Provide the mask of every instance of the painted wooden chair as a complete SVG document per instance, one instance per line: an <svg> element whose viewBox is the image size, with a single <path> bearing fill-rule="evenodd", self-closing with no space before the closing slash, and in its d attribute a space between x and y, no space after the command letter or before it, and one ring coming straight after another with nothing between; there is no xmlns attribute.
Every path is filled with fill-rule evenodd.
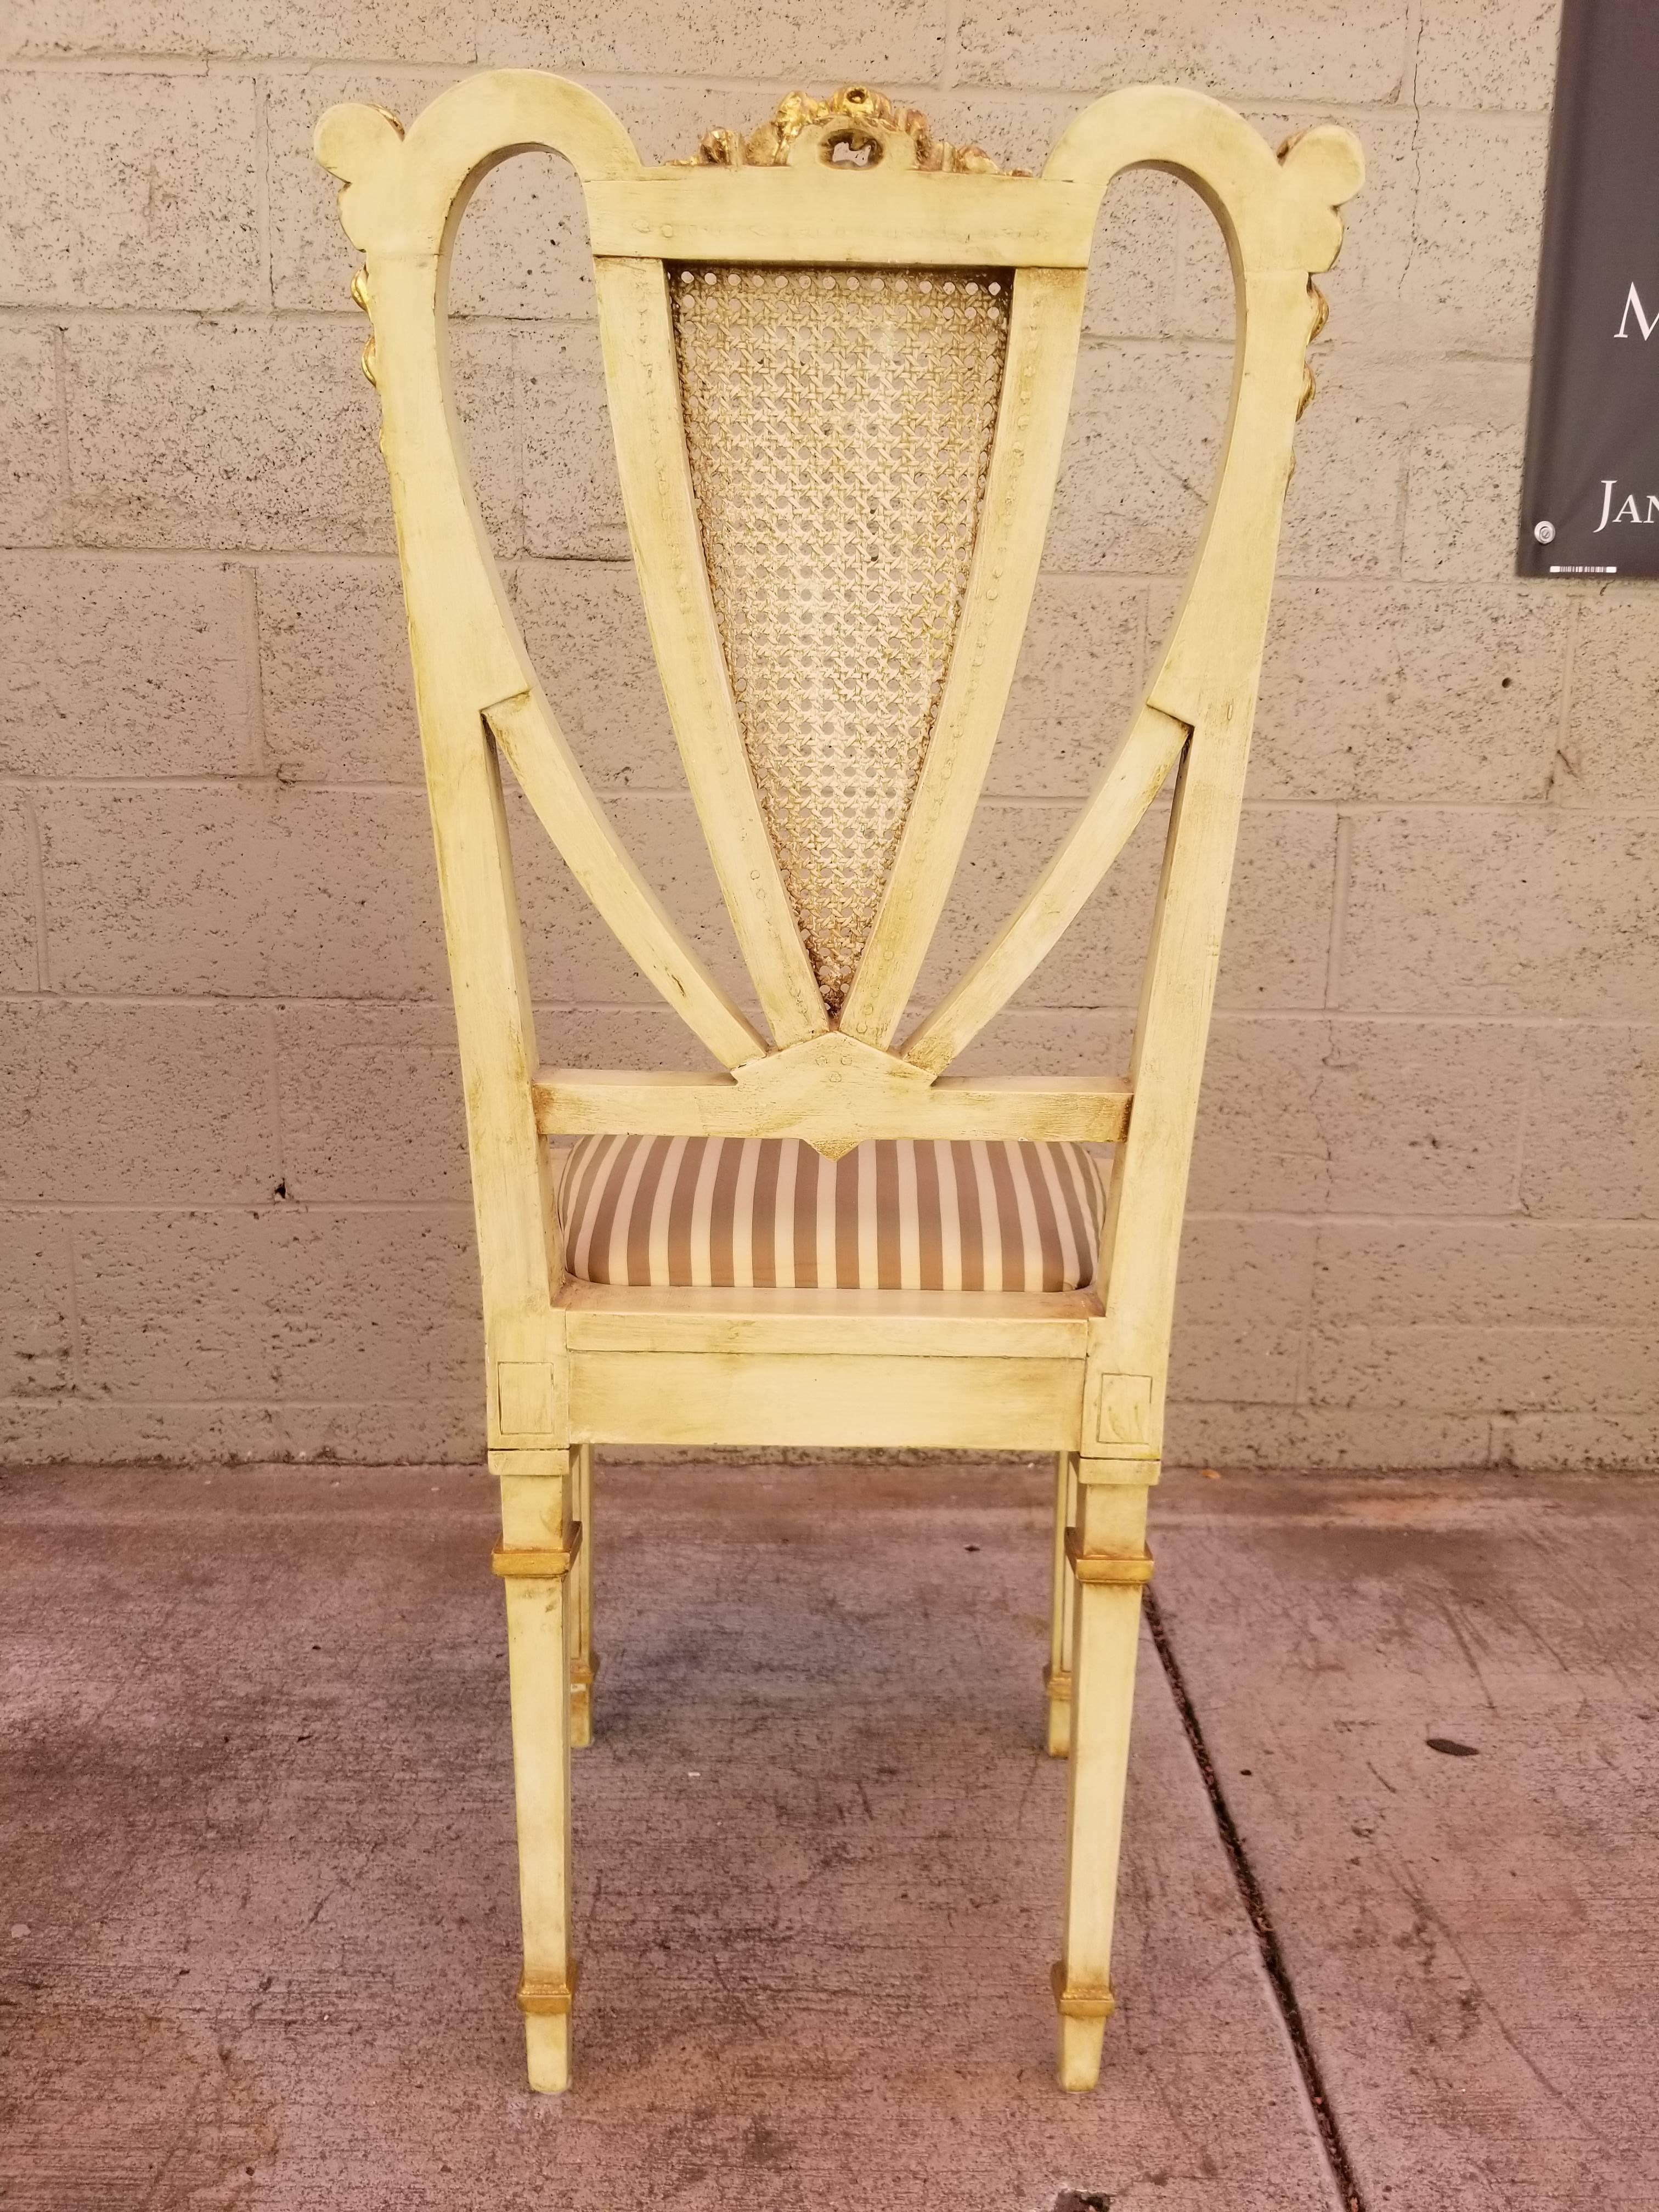
<svg viewBox="0 0 1659 2212"><path fill-rule="evenodd" d="M1057 1464L1048 1748L1071 1757L1062 1956L1054 1972L1063 2086L1095 2083L1104 2021L1150 1486L1158 1475L1178 1236L1293 428L1313 387L1304 361L1361 157L1346 131L1317 127L1274 152L1238 115L1190 92L1133 88L1100 99L1066 129L1039 178L1005 173L866 88L788 100L748 138L715 131L692 162L645 168L617 119L582 87L540 73L501 71L462 81L404 129L378 108L331 109L316 142L365 264L352 289L374 323L363 363L381 401L459 1029L486 1319L489 1462L501 1483L524 1950L520 1987L532 2087L565 2087L576 1968L570 1949L569 1752L589 1731L591 1460L595 1445L845 1446L1053 1450ZM1225 447L1191 576L1146 695L1054 858L957 983L895 1045L987 774L1038 567L1068 410L1097 212L1114 176L1147 165L1184 178L1217 216L1236 276L1238 343ZM502 158L533 148L562 154L584 185L621 487L646 612L692 794L769 1036L716 981L633 865L574 760L532 666L480 525L448 388L445 287L455 231L473 187ZM541 1064L532 1028L503 803L502 761L599 914L716 1063L709 1073L584 1073ZM945 1072L1055 944L1172 777L1166 851L1127 1078L976 1079ZM1102 1218L1079 1224L1083 1145L1114 1146ZM559 1194L552 1138L579 1140Z"/></svg>

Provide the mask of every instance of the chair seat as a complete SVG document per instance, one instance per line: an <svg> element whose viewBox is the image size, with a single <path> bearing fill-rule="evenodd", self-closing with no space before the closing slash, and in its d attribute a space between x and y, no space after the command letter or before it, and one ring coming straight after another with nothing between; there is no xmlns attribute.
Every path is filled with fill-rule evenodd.
<svg viewBox="0 0 1659 2212"><path fill-rule="evenodd" d="M1084 1146L1061 1142L871 1140L832 1163L800 1139L610 1136L585 1138L573 1147L560 1186L567 1270L580 1282L638 1286L1059 1292L1086 1287L1095 1278L1103 1186L1095 1158Z"/></svg>

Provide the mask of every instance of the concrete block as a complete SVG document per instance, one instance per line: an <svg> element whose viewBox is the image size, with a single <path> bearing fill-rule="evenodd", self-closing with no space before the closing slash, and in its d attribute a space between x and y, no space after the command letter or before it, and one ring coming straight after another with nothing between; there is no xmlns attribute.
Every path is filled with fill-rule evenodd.
<svg viewBox="0 0 1659 2212"><path fill-rule="evenodd" d="M351 791L254 785L65 789L52 793L43 828L46 907L55 984L79 992L447 1000L449 989L424 795L416 791Z"/></svg>
<svg viewBox="0 0 1659 2212"><path fill-rule="evenodd" d="M683 793L686 785L631 562L562 561L519 562L513 574L514 599L524 639L561 726L595 785Z"/></svg>
<svg viewBox="0 0 1659 2212"><path fill-rule="evenodd" d="M1528 1111L1520 1201L1528 1215L1644 1218L1659 1218L1659 1030L1644 1024L1606 1025L1585 1023L1538 1030L1532 1039L1534 1086Z"/></svg>
<svg viewBox="0 0 1659 2212"><path fill-rule="evenodd" d="M143 1403L94 1394L79 1405L84 1455L92 1459L244 1465L270 1462L287 1456L281 1407L257 1402L198 1403L162 1401Z"/></svg>
<svg viewBox="0 0 1659 2212"><path fill-rule="evenodd" d="M1331 1328L1316 1318L1309 1340L1308 1395L1322 1404L1373 1408L1441 1409L1456 1413L1533 1412L1659 1414L1659 1327L1589 1328L1572 1324L1514 1331L1446 1325Z"/></svg>
<svg viewBox="0 0 1659 2212"><path fill-rule="evenodd" d="M1230 365L1220 351L1099 343L1085 345L1078 362L1072 415L1063 449L1046 558L1057 569L1176 573L1189 562L1204 517L1225 423Z"/></svg>
<svg viewBox="0 0 1659 2212"><path fill-rule="evenodd" d="M1176 574L1186 570L1203 525L1226 421L1231 349L1102 344L1089 345L1079 360L1074 407L1062 459L1047 559L1054 568ZM1285 574L1359 575L1385 572L1395 565L1395 530L1407 416L1389 385L1341 357L1329 356L1319 401L1302 426L1298 471L1287 502L1280 567Z"/></svg>
<svg viewBox="0 0 1659 2212"><path fill-rule="evenodd" d="M1146 588L1106 578L1046 574L1039 576L1006 714L985 787L993 796L1084 794L1116 744L1141 696L1146 621Z"/></svg>
<svg viewBox="0 0 1659 2212"><path fill-rule="evenodd" d="M651 1068L708 1070L713 1064L710 1054L668 1006L659 1002L636 1005L540 1005L536 1010L538 1042L544 1064L591 1068ZM751 988L745 987L738 1000L757 1025L764 1029Z"/></svg>
<svg viewBox="0 0 1659 2212"><path fill-rule="evenodd" d="M86 1214L77 1217L76 1267L88 1370L111 1400L161 1405L183 1401L221 1401L259 1407L291 1396L307 1402L361 1399L369 1376L381 1398L459 1397L480 1383L483 1337L470 1221L459 1207L387 1211L309 1209L280 1204L256 1211L223 1209Z"/></svg>
<svg viewBox="0 0 1659 2212"><path fill-rule="evenodd" d="M38 1467L56 1462L87 1462L88 1456L82 1404L75 1398L56 1397L46 1399L0 1399L0 1466Z"/></svg>
<svg viewBox="0 0 1659 2212"><path fill-rule="evenodd" d="M1553 95L1560 0L1423 0L1415 45L1413 77L1414 100L1422 108L1463 110L1489 108L1547 113Z"/></svg>
<svg viewBox="0 0 1659 2212"><path fill-rule="evenodd" d="M1460 1225L1437 1223L1330 1224L1321 1229L1313 1328L1310 1336L1308 1395L1317 1403L1502 1413L1518 1411L1650 1413L1659 1408L1659 1231L1651 1226L1559 1227L1519 1221Z"/></svg>
<svg viewBox="0 0 1659 2212"><path fill-rule="evenodd" d="M1516 427L1429 430L1417 441L1410 460L1404 550L1406 574L1480 582L1513 575L1525 433Z"/></svg>
<svg viewBox="0 0 1659 2212"><path fill-rule="evenodd" d="M1320 1225L1316 1294L1321 1322L1332 1328L1490 1329L1511 1332L1632 1329L1651 1331L1659 1325L1659 1224L1538 1223L1517 1218L1494 1222L1332 1222ZM1659 1364L1649 1362L1654 1380L1659 1381Z"/></svg>
<svg viewBox="0 0 1659 2212"><path fill-rule="evenodd" d="M471 1201L463 1103L453 1016L448 1008L360 1006L284 1006L276 1015L286 1195L292 1200L424 1204Z"/></svg>
<svg viewBox="0 0 1659 2212"><path fill-rule="evenodd" d="M1176 213L1189 191L1176 180L1154 172L1129 172L1119 177L1108 191L1097 223L1084 321L1085 336L1143 338L1164 333L1176 266ZM979 143L1005 168L1021 167L1040 174L1055 143L1088 101L1083 94L1038 95L961 88L928 93L923 104L937 131L955 144Z"/></svg>
<svg viewBox="0 0 1659 2212"><path fill-rule="evenodd" d="M1391 574L1397 567L1397 516L1409 418L1390 371L1376 372L1365 359L1332 347L1317 356L1318 393L1297 433L1295 474L1286 495L1279 567L1280 579Z"/></svg>
<svg viewBox="0 0 1659 2212"><path fill-rule="evenodd" d="M1121 176L1109 188L1097 223L1085 296L1084 331L1087 337L1156 337L1168 331L1175 272L1176 207L1187 189L1176 180L1154 172L1131 172ZM1033 165L1040 172L1047 151Z"/></svg>
<svg viewBox="0 0 1659 2212"><path fill-rule="evenodd" d="M1170 335L1232 348L1236 331L1235 286L1231 262L1218 221L1195 191L1176 179L1176 190L1168 206L1172 267L1165 313ZM1317 279L1335 317L1340 315L1342 286L1335 271ZM1289 132L1283 127L1275 131L1273 120L1254 113L1249 118L1275 147ZM1344 243L1349 240L1353 203L1345 211ZM1353 335L1346 319L1337 325L1346 343ZM1320 351L1328 350L1328 341L1322 341Z"/></svg>
<svg viewBox="0 0 1659 2212"><path fill-rule="evenodd" d="M1212 1024L1188 1204L1197 1212L1329 1212L1478 1214L1504 1211L1515 1203L1516 1176L1534 1031L1502 1024L1334 1021L1316 1013L1280 1016L1221 1012ZM1115 1073L1127 1068L1133 1019L1131 1012L1014 1007L998 1018L957 1063L963 1073Z"/></svg>
<svg viewBox="0 0 1659 2212"><path fill-rule="evenodd" d="M469 63L475 56L469 0L18 0L10 27L13 51L21 55L58 56L153 54L234 58L302 58L319 55Z"/></svg>
<svg viewBox="0 0 1659 2212"><path fill-rule="evenodd" d="M1223 1014L1215 1022L1210 1040L1188 1202L1200 1210L1428 1214L1501 1213L1514 1206L1522 1130L1527 1110L1530 1030L1496 1023L1409 1023Z"/></svg>
<svg viewBox="0 0 1659 2212"><path fill-rule="evenodd" d="M0 1400L51 1401L72 1388L75 1354L73 1265L67 1216L9 1209L0 1215Z"/></svg>
<svg viewBox="0 0 1659 2212"><path fill-rule="evenodd" d="M1250 807L1241 822L1228 920L1217 988L1217 1005L1223 1008L1313 1006L1323 1001L1334 886L1336 820L1322 811Z"/></svg>
<svg viewBox="0 0 1659 2212"><path fill-rule="evenodd" d="M1638 584L1599 591L1577 602L1566 740L1557 759L1550 795L1559 804L1647 809L1652 807L1659 785L1652 738L1659 708L1659 639L1656 639L1650 586Z"/></svg>
<svg viewBox="0 0 1659 2212"><path fill-rule="evenodd" d="M79 1206L98 1329L73 1393L68 1243L42 1245L6 1313L39 1316L45 1395L0 1362L0 1455L474 1456L479 1447L477 1303L459 1075L374 398L356 368L367 325L343 313L355 255L308 142L323 106L362 98L412 118L472 62L562 67L595 84L651 161L689 155L711 125L752 126L787 88L867 76L919 101L942 132L1035 168L1075 112L1113 82L1186 81L1240 103L1271 143L1320 113L1352 124L1368 151L1292 485L1193 1178L1172 1434L1214 1463L1638 1465L1655 1455L1659 1264L1617 1237L1659 1231L1652 748L1659 666L1640 592L1562 593L1511 577L1555 0L1388 0L1380 15L1297 0L1238 14L1172 0L1127 27L1070 0L1016 17L1004 0L908 0L821 21L731 0L635 18L461 0L19 0L0 96L0 142L52 153L13 167L0 301L74 313L65 329L0 328L0 545L53 550L0 556L0 777L42 779L0 793L1 1120L20 1139L0 1162L0 1203ZM1137 174L1107 197L1051 544L981 815L919 999L959 971L1046 860L1139 692L1202 521L1225 414L1231 299L1213 222L1177 180ZM560 161L534 155L492 173L463 226L451 293L462 405L492 536L548 696L641 865L730 988L752 1001L684 787L627 556L576 184ZM510 799L543 1059L575 1066L704 1066L704 1052L630 967L514 793ZM963 1060L969 1069L1121 1071L1165 817L1161 807L1058 951ZM1350 810L1339 919L1336 809ZM1334 927L1337 1012L1323 1004Z"/></svg>
<svg viewBox="0 0 1659 2212"><path fill-rule="evenodd" d="M147 1205L171 1201L259 1201L270 1196L280 1174L267 1016L261 1009L233 1006L108 1005L38 1000L0 1005L0 1121L9 1134L0 1157L0 1200Z"/></svg>
<svg viewBox="0 0 1659 2212"><path fill-rule="evenodd" d="M420 784L422 769L401 584L395 562L389 558L265 562L258 568L257 586L260 675L265 747L280 776L289 781Z"/></svg>
<svg viewBox="0 0 1659 2212"><path fill-rule="evenodd" d="M1415 188L1407 251L1400 273L1400 299L1406 323L1398 342L1420 348L1510 355L1523 361L1530 355L1548 137L1547 118L1541 115L1496 118L1462 117L1454 126L1423 129L1414 161Z"/></svg>
<svg viewBox="0 0 1659 2212"><path fill-rule="evenodd" d="M1571 609L1545 586L1474 589L1356 582L1303 583L1285 578L1274 591L1248 785L1253 800L1528 802L1547 796L1555 761ZM1174 586L1152 587L1152 634L1164 633L1176 602Z"/></svg>
<svg viewBox="0 0 1659 2212"><path fill-rule="evenodd" d="M958 1073L988 1074L1121 1074L1127 1071L1133 1030L1133 1012L1012 1006L1004 1011L969 1047L954 1066ZM927 1010L920 1005L901 1036Z"/></svg>
<svg viewBox="0 0 1659 2212"><path fill-rule="evenodd" d="M571 329L526 331L519 338L518 386L521 413L526 550L556 559L624 560L629 556L596 331Z"/></svg>
<svg viewBox="0 0 1659 2212"><path fill-rule="evenodd" d="M36 834L31 799L22 790L0 788L0 989L33 993L40 985L36 873Z"/></svg>
<svg viewBox="0 0 1659 2212"><path fill-rule="evenodd" d="M13 774L82 777L234 775L259 764L252 688L250 579L226 562L185 558L166 561L37 554L0 556L0 770Z"/></svg>
<svg viewBox="0 0 1659 2212"><path fill-rule="evenodd" d="M452 72L423 76L356 70L318 70L269 78L265 85L272 287L278 307L335 312L345 305L358 255L339 223L337 183L317 164L311 144L317 118L330 105L356 100L387 108L407 125L454 81ZM448 296L451 314L562 318L592 313L593 291L580 187L568 165L554 155L525 154L504 163L485 178L469 205L457 242Z"/></svg>
<svg viewBox="0 0 1659 2212"><path fill-rule="evenodd" d="M476 1465L483 1471L486 1455L485 1393L481 1346L477 1389L454 1400L405 1401L386 1403L285 1404L280 1410L284 1457L295 1461L328 1462L348 1468L398 1465L422 1467Z"/></svg>
<svg viewBox="0 0 1659 2212"><path fill-rule="evenodd" d="M64 442L52 336L49 331L0 325L0 544L26 546L54 543L63 535Z"/></svg>
<svg viewBox="0 0 1659 2212"><path fill-rule="evenodd" d="M1252 1468L1372 1470L1481 1467L1489 1463L1492 1424L1487 1414L1462 1415L1393 1407L1384 1409L1228 1403L1183 1400L1171 1403L1166 1432L1165 1466L1206 1467L1225 1470Z"/></svg>
<svg viewBox="0 0 1659 2212"><path fill-rule="evenodd" d="M922 84L938 76L945 55L946 10L942 0L855 0L830 13L797 6L778 10L750 0L674 1L669 7L642 12L626 9L594 11L563 4L550 8L533 0L481 0L477 21L478 58L493 65L529 65L575 74L783 78L818 92L821 80ZM734 115L720 119L738 125L745 118Z"/></svg>
<svg viewBox="0 0 1659 2212"><path fill-rule="evenodd" d="M1500 1463L1521 1471L1589 1470L1650 1475L1659 1465L1659 1412L1609 1413L1590 1409L1570 1413L1523 1412L1495 1425Z"/></svg>
<svg viewBox="0 0 1659 2212"><path fill-rule="evenodd" d="M959 18L957 74L966 84L1048 89L1061 85L1092 94L1137 82L1178 82L1234 100L1279 97L1323 101L1389 101L1399 96L1408 35L1404 0L1388 0L1361 12L1328 0L1273 0L1246 13L1176 0L1129 15L1103 10L1087 0L1047 0L1040 8L1018 8L1009 0L966 0Z"/></svg>
<svg viewBox="0 0 1659 2212"><path fill-rule="evenodd" d="M538 1002L654 1002L659 995L637 971L568 871L528 806L514 793L508 809L532 989ZM691 801L684 797L617 793L607 798L612 819L642 872L703 959L729 991L746 1001L750 990Z"/></svg>
<svg viewBox="0 0 1659 2212"><path fill-rule="evenodd" d="M1365 348L1382 354L1505 353L1522 359L1529 353L1548 125L1543 117L1463 117L1454 125L1423 123L1407 113L1322 111L1322 118L1343 123L1359 137L1366 157L1365 186L1343 210L1344 244L1338 264L1316 280L1331 304L1328 336L1316 352L1316 368L1330 349ZM1176 327L1200 337L1231 341L1234 288L1217 224L1194 195L1182 197L1174 310ZM1275 147L1307 123L1306 113L1257 109L1249 119Z"/></svg>
<svg viewBox="0 0 1659 2212"><path fill-rule="evenodd" d="M295 321L160 323L140 319L76 324L65 340L74 527L81 540L111 544L349 551L389 550L392 539L375 395L357 367L367 332L354 318L318 325ZM499 548L516 550L518 485L508 333L487 328L458 334L454 347L457 398L485 518Z"/></svg>
<svg viewBox="0 0 1659 2212"><path fill-rule="evenodd" d="M1170 1394L1178 1400L1245 1400L1256 1403L1291 1405L1299 1395L1300 1355L1313 1286L1314 1230L1306 1224L1200 1216L1188 1218L1182 1237L1181 1267L1171 1348Z"/></svg>
<svg viewBox="0 0 1659 2212"><path fill-rule="evenodd" d="M1414 434L1408 461L1402 565L1407 576L1442 578L1458 582L1498 581L1513 576L1524 430L1527 378L1522 366L1455 362L1398 372L1399 399L1408 408Z"/></svg>
<svg viewBox="0 0 1659 2212"><path fill-rule="evenodd" d="M1335 817L1310 811L1251 810L1243 817L1218 992L1222 1006L1316 1006L1322 1004L1334 873ZM1136 1005L1168 817L1163 808L1152 810L1096 895L1018 997L1024 1007L1130 1008ZM1073 806L989 800L981 805L917 994L930 1003L1011 913L1063 835L1075 811Z"/></svg>
<svg viewBox="0 0 1659 2212"><path fill-rule="evenodd" d="M0 234L0 301L11 306L204 309L250 307L262 303L267 283L258 233L254 81L246 76L13 70L0 80L0 195L8 213Z"/></svg>
<svg viewBox="0 0 1659 2212"><path fill-rule="evenodd" d="M835 80L811 83L799 70L733 78L710 71L677 75L615 76L583 70L580 79L599 95L623 124L643 163L652 166L694 157L702 137L712 127L731 128L745 134L771 115L780 100L793 89L829 90Z"/></svg>
<svg viewBox="0 0 1659 2212"><path fill-rule="evenodd" d="M1648 1018L1659 985L1659 823L1585 814L1422 811L1369 813L1355 818L1336 1003L1352 1010Z"/></svg>

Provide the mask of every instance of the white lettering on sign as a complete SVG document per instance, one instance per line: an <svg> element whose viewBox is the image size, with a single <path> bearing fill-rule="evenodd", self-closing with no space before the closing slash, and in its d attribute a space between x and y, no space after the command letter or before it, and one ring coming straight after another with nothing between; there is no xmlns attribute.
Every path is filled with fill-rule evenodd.
<svg viewBox="0 0 1659 2212"><path fill-rule="evenodd" d="M1626 521L1644 525L1659 521L1659 492L1646 495L1646 513L1639 511L1637 494L1628 493L1614 512L1613 502L1617 479L1606 479L1602 481L1603 501L1601 517L1592 534L1598 534L1612 522L1615 525Z"/></svg>
<svg viewBox="0 0 1659 2212"><path fill-rule="evenodd" d="M1622 339L1629 335L1627 325L1633 310L1644 341L1649 338L1656 327L1659 327L1659 309L1650 319L1644 313L1636 286L1633 281L1630 285L1623 317L1615 336Z"/></svg>

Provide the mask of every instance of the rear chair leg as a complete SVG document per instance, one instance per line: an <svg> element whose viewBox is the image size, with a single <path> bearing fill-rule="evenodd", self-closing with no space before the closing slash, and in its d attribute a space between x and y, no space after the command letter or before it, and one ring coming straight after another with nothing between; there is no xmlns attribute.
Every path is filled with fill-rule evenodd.
<svg viewBox="0 0 1659 2212"><path fill-rule="evenodd" d="M570 1739L573 1749L588 1747L592 1740L592 1688L599 1664L592 1645L592 1447L586 1443L573 1449L575 1493L574 1512L584 1532L574 1572L574 1623L571 1667Z"/></svg>
<svg viewBox="0 0 1659 2212"><path fill-rule="evenodd" d="M574 1455L568 1452L493 1454L495 1462L517 1462L520 1470L501 1474L503 1539L492 1564L505 1583L524 1964L517 1999L525 2017L530 2087L561 2093L569 2083L571 2007L577 1971L571 1955L570 1810L571 1689L568 1656L574 1607L571 1568L580 1547L581 1532L571 1512Z"/></svg>
<svg viewBox="0 0 1659 2212"><path fill-rule="evenodd" d="M1059 2081L1066 2090L1091 2089L1098 2080L1105 2021L1115 2008L1110 1985L1110 1959L1141 1596L1152 1565L1144 1546L1147 1492L1142 1482L1089 1481L1085 1474L1079 1486L1077 1521L1067 1547L1075 1584L1071 1738L1063 1954L1053 1974L1059 2020Z"/></svg>
<svg viewBox="0 0 1659 2212"><path fill-rule="evenodd" d="M1062 1450L1057 1456L1054 1537L1049 1658L1043 1674L1047 1703L1047 1751L1051 1757L1066 1757L1071 1741L1071 1719L1073 1581L1066 1552L1066 1536L1075 1525L1077 1507L1077 1455Z"/></svg>

